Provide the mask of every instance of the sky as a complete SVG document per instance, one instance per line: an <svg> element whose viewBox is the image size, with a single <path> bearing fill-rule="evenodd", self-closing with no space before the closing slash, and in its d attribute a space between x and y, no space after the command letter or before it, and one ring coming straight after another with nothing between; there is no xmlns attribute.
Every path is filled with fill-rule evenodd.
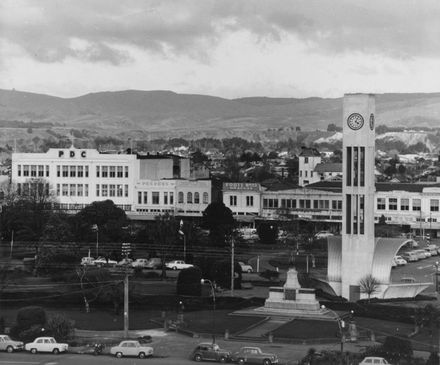
<svg viewBox="0 0 440 365"><path fill-rule="evenodd" d="M93 92L133 89L146 90L171 90L179 93L204 94L228 98L251 96L286 97L339 97L348 92L440 92L440 1L434 0L137 0L0 0L0 88L42 93L63 97L74 97Z"/></svg>

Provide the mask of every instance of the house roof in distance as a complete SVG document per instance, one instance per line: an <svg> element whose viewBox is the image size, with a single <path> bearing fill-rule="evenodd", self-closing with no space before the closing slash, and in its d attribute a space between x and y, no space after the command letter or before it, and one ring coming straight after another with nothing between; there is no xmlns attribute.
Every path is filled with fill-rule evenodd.
<svg viewBox="0 0 440 365"><path fill-rule="evenodd" d="M319 151L315 148L313 148L302 146L301 149L302 150L299 156L306 157L320 157L321 155Z"/></svg>
<svg viewBox="0 0 440 365"><path fill-rule="evenodd" d="M316 165L314 171L319 173L332 172L342 173L342 164L340 163L320 163Z"/></svg>

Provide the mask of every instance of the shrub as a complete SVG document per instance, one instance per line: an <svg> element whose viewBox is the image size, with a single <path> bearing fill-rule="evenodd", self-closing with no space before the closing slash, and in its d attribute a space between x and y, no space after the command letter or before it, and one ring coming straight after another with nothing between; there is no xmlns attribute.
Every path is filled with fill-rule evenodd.
<svg viewBox="0 0 440 365"><path fill-rule="evenodd" d="M48 332L59 342L65 342L71 339L73 335L74 329L74 322L70 320L63 315L57 314L49 319L46 327Z"/></svg>
<svg viewBox="0 0 440 365"><path fill-rule="evenodd" d="M265 270L265 271L260 273L259 275L264 278L271 281L276 280L278 280L279 276L279 272L271 270Z"/></svg>
<svg viewBox="0 0 440 365"><path fill-rule="evenodd" d="M192 267L185 269L181 270L178 276L177 283L177 295L201 296L201 281L202 277L201 270L197 267Z"/></svg>
<svg viewBox="0 0 440 365"><path fill-rule="evenodd" d="M231 263L228 259L224 261L217 261L212 269L212 274L211 276L214 282L215 281L217 285L223 288L231 288ZM235 261L234 268L235 275L234 284L234 289L241 289L241 283L242 277L241 266Z"/></svg>
<svg viewBox="0 0 440 365"><path fill-rule="evenodd" d="M19 333L15 336L12 337L17 338L25 343L31 342L36 338L46 334L46 333L42 326L38 324L34 325L33 324L30 328L17 332ZM11 329L11 333L12 335L12 331Z"/></svg>
<svg viewBox="0 0 440 365"><path fill-rule="evenodd" d="M385 357L391 362L397 362L401 359L408 359L412 358L413 354L412 345L408 339L404 339L397 337L391 336L387 336L382 347L386 355Z"/></svg>
<svg viewBox="0 0 440 365"><path fill-rule="evenodd" d="M31 326L36 325L44 326L46 322L46 314L45 310L41 307L37 306L27 306L29 307L24 307L18 310L16 321L16 325L22 330L29 329Z"/></svg>

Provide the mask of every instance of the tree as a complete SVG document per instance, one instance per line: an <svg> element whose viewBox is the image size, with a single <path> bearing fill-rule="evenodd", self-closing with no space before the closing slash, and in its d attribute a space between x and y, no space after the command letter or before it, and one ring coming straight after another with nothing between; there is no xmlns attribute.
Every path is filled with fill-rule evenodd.
<svg viewBox="0 0 440 365"><path fill-rule="evenodd" d="M36 306L27 306L19 309L17 313L16 321L15 325L11 329L11 337L20 339L25 342L30 342L41 333L41 329L45 327L46 321L46 313L42 307Z"/></svg>
<svg viewBox="0 0 440 365"><path fill-rule="evenodd" d="M367 294L368 298L368 302L370 302L370 299L371 295L377 292L379 288L380 284L378 280L374 278L371 274L368 274L359 281L360 291L362 293L363 293Z"/></svg>
<svg viewBox="0 0 440 365"><path fill-rule="evenodd" d="M177 295L197 296L201 296L201 283L202 275L201 270L197 267L192 267L185 269L181 270L178 276L176 287L177 289Z"/></svg>
<svg viewBox="0 0 440 365"><path fill-rule="evenodd" d="M385 356L390 362L395 363L399 362L403 358L409 360L413 357L413 352L412 345L410 340L397 337L393 336L387 336L384 343L382 349L385 354Z"/></svg>
<svg viewBox="0 0 440 365"><path fill-rule="evenodd" d="M70 320L62 314L55 314L54 316L50 317L47 323L46 328L47 332L51 334L58 342L66 342L72 338L74 333L74 322Z"/></svg>
<svg viewBox="0 0 440 365"><path fill-rule="evenodd" d="M212 243L217 246L225 246L226 237L231 235L236 223L233 217L232 212L224 203L220 202L212 202L208 206L203 213L203 226L210 230L209 236Z"/></svg>
<svg viewBox="0 0 440 365"><path fill-rule="evenodd" d="M258 225L257 230L260 240L260 242L267 244L275 244L278 236L278 227L273 223L262 223Z"/></svg>
<svg viewBox="0 0 440 365"><path fill-rule="evenodd" d="M198 149L193 153L191 155L191 159L193 163L202 163L208 161L208 157L203 153L202 153L200 149Z"/></svg>

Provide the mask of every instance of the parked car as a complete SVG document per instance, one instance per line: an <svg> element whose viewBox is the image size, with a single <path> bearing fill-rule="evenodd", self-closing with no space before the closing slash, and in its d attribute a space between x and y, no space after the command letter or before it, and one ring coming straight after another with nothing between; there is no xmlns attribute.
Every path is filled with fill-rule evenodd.
<svg viewBox="0 0 440 365"><path fill-rule="evenodd" d="M118 345L110 348L110 354L114 355L119 358L126 356L135 356L141 358L149 357L153 356L153 352L154 352L153 348L149 346L145 346L138 341L134 340L129 340L127 341L123 341Z"/></svg>
<svg viewBox="0 0 440 365"><path fill-rule="evenodd" d="M419 260L419 256L414 252L412 251L408 251L410 252L404 252L401 256L408 262L414 262Z"/></svg>
<svg viewBox="0 0 440 365"><path fill-rule="evenodd" d="M99 257L95 260L94 261L94 265L99 266L115 266L117 265L117 261L109 259L107 259L104 257Z"/></svg>
<svg viewBox="0 0 440 365"><path fill-rule="evenodd" d="M394 256L394 260L393 260L396 264L398 266L402 266L407 264L407 262L402 256L398 255L396 256Z"/></svg>
<svg viewBox="0 0 440 365"><path fill-rule="evenodd" d="M247 364L256 364L269 365L278 363L278 359L276 355L272 353L265 353L258 347L241 347L240 350L232 355L232 361L236 362L240 365Z"/></svg>
<svg viewBox="0 0 440 365"><path fill-rule="evenodd" d="M191 264L186 264L185 261L181 260L174 260L165 264L166 268L174 270L180 270L192 267L194 266Z"/></svg>
<svg viewBox="0 0 440 365"><path fill-rule="evenodd" d="M124 258L116 264L119 266L128 266L132 264L133 260L129 258Z"/></svg>
<svg viewBox="0 0 440 365"><path fill-rule="evenodd" d="M431 256L435 256L439 254L438 253L439 247L435 245L431 244L429 245L427 245L429 246L425 248L425 251L427 251L431 253Z"/></svg>
<svg viewBox="0 0 440 365"><path fill-rule="evenodd" d="M149 269L160 269L162 266L162 260L159 258L152 258L150 259L149 259L146 265L146 268Z"/></svg>
<svg viewBox="0 0 440 365"><path fill-rule="evenodd" d="M239 261L241 262L238 262L241 268L242 272L252 273L253 271L253 269L251 265L245 264L246 263Z"/></svg>
<svg viewBox="0 0 440 365"><path fill-rule="evenodd" d="M15 341L11 339L8 335L0 335L0 350L5 351L9 353L11 353L15 351L19 351L24 349L24 343L20 341Z"/></svg>
<svg viewBox="0 0 440 365"><path fill-rule="evenodd" d="M149 260L145 258L139 258L135 260L131 263L131 266L134 268L147 268L147 266L149 262Z"/></svg>
<svg viewBox="0 0 440 365"><path fill-rule="evenodd" d="M358 364L361 365L392 365L385 359L381 357L366 357Z"/></svg>
<svg viewBox="0 0 440 365"><path fill-rule="evenodd" d="M193 360L198 362L207 360L220 362L223 363L231 361L231 353L228 351L220 348L217 344L207 343L201 343L192 351L191 357Z"/></svg>
<svg viewBox="0 0 440 365"><path fill-rule="evenodd" d="M428 257L428 254L430 258L430 254L426 252L426 251L422 249L419 249L417 250L412 251L416 254L419 259L424 259Z"/></svg>
<svg viewBox="0 0 440 365"><path fill-rule="evenodd" d="M328 237L332 236L334 235L330 232L326 231L321 231L317 233L316 233L314 237L316 239L324 239Z"/></svg>
<svg viewBox="0 0 440 365"><path fill-rule="evenodd" d="M81 259L81 263L80 264L84 266L89 265L94 265L95 263L94 264L95 259L93 257L87 256L89 257L84 257Z"/></svg>
<svg viewBox="0 0 440 365"><path fill-rule="evenodd" d="M57 354L61 352L67 352L68 348L68 344L64 343L57 343L54 337L37 337L33 342L25 344L25 351L29 351L33 354L40 352L52 352L53 354Z"/></svg>

